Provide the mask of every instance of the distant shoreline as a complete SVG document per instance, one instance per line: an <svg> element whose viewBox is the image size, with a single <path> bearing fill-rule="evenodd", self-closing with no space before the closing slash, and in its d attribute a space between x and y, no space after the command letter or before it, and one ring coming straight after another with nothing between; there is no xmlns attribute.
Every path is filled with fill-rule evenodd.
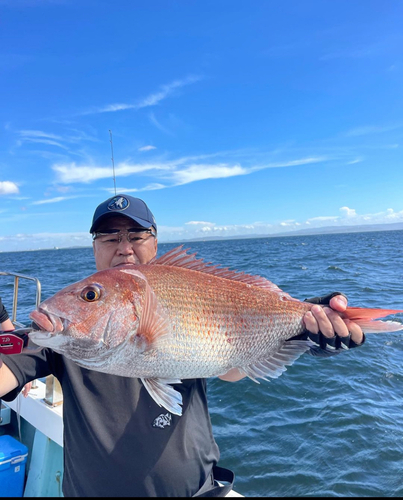
<svg viewBox="0 0 403 500"><path fill-rule="evenodd" d="M392 223L390 224L377 224L367 225L327 227L311 229L304 229L271 234L242 235L230 236L216 236L165 241L159 240L159 244L183 244L195 242L224 241L250 239L255 239L283 237L312 236L339 234L361 233L395 231L403 231L403 223ZM92 248L91 245L60 247L31 249L27 250L0 250L0 253L31 252L40 251L63 250L79 249Z"/></svg>

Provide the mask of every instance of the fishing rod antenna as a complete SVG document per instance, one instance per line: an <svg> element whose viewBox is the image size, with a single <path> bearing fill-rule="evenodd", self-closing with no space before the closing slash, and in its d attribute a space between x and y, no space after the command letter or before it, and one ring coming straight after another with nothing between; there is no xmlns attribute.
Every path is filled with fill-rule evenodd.
<svg viewBox="0 0 403 500"><path fill-rule="evenodd" d="M111 157L113 169L113 179L114 183L115 197L116 195L116 186L115 173L114 158L113 149L112 132L113 131L109 130L110 135L111 151Z"/></svg>

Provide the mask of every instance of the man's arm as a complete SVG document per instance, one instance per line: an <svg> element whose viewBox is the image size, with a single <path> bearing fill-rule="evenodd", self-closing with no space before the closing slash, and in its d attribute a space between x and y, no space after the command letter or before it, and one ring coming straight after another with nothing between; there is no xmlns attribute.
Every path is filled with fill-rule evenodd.
<svg viewBox="0 0 403 500"><path fill-rule="evenodd" d="M0 330L3 331L11 331L15 329L15 328L11 320L10 319L6 319L6 320L0 323Z"/></svg>
<svg viewBox="0 0 403 500"><path fill-rule="evenodd" d="M0 363L2 363L0 367L0 397L1 397L10 392L18 387L18 383L17 379L13 373L4 362L3 364L0 358Z"/></svg>
<svg viewBox="0 0 403 500"><path fill-rule="evenodd" d="M14 330L14 326L12 322L9 318L9 316L7 311L2 302L1 297L0 298L0 330L5 331L9 331Z"/></svg>

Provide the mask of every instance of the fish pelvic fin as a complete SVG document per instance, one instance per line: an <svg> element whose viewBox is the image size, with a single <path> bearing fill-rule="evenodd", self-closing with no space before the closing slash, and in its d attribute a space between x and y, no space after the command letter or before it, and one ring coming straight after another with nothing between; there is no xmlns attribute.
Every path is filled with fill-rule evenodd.
<svg viewBox="0 0 403 500"><path fill-rule="evenodd" d="M403 312L403 310L381 309L351 307L347 307L347 309L341 314L343 318L356 322L360 326L364 333L369 333L392 332L403 330L403 323L389 320L385 321L374 321L378 318L381 318L386 316Z"/></svg>
<svg viewBox="0 0 403 500"><path fill-rule="evenodd" d="M181 383L181 380L169 379L149 379L141 378L141 380L148 392L158 406L163 407L173 414L180 416L182 415L182 395L169 384L174 384Z"/></svg>
<svg viewBox="0 0 403 500"><path fill-rule="evenodd" d="M291 300L301 302L287 293L280 289L277 285L263 277L256 275L252 275L211 264L211 262L206 262L200 258L196 258L196 253L191 254L187 253L189 249L183 249L183 245L176 247L159 257L151 260L148 264L155 265L164 265L184 268L196 271L235 281L243 282L248 285L264 288L280 294L283 300Z"/></svg>
<svg viewBox="0 0 403 500"><path fill-rule="evenodd" d="M278 378L287 368L285 367L291 365L304 353L309 350L314 343L309 340L294 340L284 342L277 352L266 359L244 367L239 367L238 369L255 382L259 384L258 378L269 381L267 377L272 378Z"/></svg>

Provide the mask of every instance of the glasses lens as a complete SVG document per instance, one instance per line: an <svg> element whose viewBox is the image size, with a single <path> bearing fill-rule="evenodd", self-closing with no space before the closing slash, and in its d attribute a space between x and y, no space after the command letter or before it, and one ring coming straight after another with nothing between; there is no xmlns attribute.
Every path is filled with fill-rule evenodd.
<svg viewBox="0 0 403 500"><path fill-rule="evenodd" d="M138 230L137 229L123 232L116 230L110 230L103 232L94 233L93 238L104 244L113 245L119 244L121 242L123 237L126 237L130 244L140 244L146 240L151 236L155 236L153 229L143 230L144 229Z"/></svg>

